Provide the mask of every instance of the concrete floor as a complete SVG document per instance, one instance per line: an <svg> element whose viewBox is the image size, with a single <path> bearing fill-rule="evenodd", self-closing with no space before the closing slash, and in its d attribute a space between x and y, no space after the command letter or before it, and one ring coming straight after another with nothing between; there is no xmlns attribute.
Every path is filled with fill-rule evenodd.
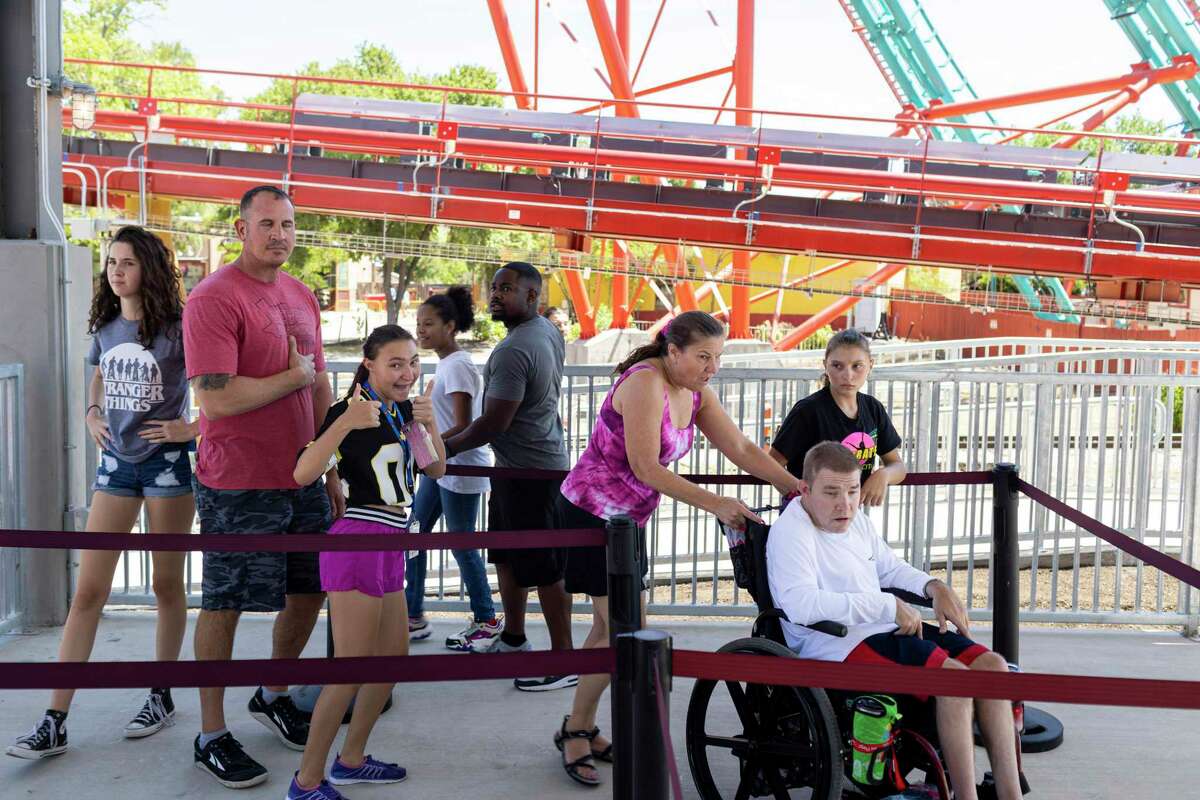
<svg viewBox="0 0 1200 800"><path fill-rule="evenodd" d="M570 692L527 694L515 691L507 680L401 685L396 691L397 706L381 718L371 751L408 767L410 779L393 787L350 787L352 798L572 798L608 796L607 788L593 794L571 783L562 772L550 737L570 705ZM145 740L122 740L119 730L139 707L144 695L134 690L86 691L77 698L69 720L71 751L55 759L33 763L0 756L0 784L3 798L281 798L300 757L282 746L244 711L249 689L232 689L226 699L231 728L250 753L272 771L267 784L237 794L224 789L192 767L191 742L198 726L198 700L195 690L177 691L178 725ZM1054 752L1025 756L1025 770L1038 799L1200 798L1200 713L1097 706L1043 706L1064 721L1066 743ZM1029 629L1022 633L1022 666L1026 671L1200 680L1200 645L1170 632ZM143 612L117 612L105 617L97 642L95 660L143 659L153 652L153 616ZM745 622L671 622L659 625L674 634L676 647L712 650L747 633ZM47 700L42 692L0 692L0 743L6 744L35 724ZM50 629L0 637L0 660L38 662L53 660L60 630ZM686 797L694 797L682 735L692 681L678 679L671 699L672 732ZM236 657L267 657L271 617L246 617L238 639ZM441 652L440 639L460 628L460 620L436 616L434 638L414 646L415 654ZM322 621L305 655L322 656L325 638ZM543 629L530 632L536 647L547 646ZM608 729L607 694L598 724ZM575 636L582 642L586 627L579 623ZM979 639L990 642L990 633L981 629ZM190 654L190 631L184 651Z"/></svg>

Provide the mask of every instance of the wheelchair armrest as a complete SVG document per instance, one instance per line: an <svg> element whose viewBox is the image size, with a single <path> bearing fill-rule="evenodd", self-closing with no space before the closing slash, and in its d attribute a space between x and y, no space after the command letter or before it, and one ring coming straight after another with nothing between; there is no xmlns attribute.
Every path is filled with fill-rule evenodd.
<svg viewBox="0 0 1200 800"><path fill-rule="evenodd" d="M844 624L826 620L822 620L811 624L801 626L835 637L841 638L847 636L847 628ZM768 618L773 618L781 620L788 620L786 614L780 609L774 608L762 612L758 615L755 625L757 627L758 621Z"/></svg>
<svg viewBox="0 0 1200 800"><path fill-rule="evenodd" d="M932 608L934 602L929 598L897 588L885 588L881 591L895 595L899 599L911 605Z"/></svg>

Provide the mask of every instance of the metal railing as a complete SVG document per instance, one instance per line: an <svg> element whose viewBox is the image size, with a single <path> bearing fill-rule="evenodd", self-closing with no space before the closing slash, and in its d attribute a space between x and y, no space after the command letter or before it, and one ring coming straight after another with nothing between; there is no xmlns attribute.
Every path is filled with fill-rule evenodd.
<svg viewBox="0 0 1200 800"><path fill-rule="evenodd" d="M1200 377L1193 377L1200 354L1169 352L1140 356L1160 362L1191 358L1184 369L1116 374L1072 373L1067 367L1085 369L1096 353L1032 359L1022 371L910 365L878 367L867 389L885 405L902 437L901 455L911 471L983 470L1002 460L1020 464L1022 476L1080 510L1153 547L1194 563L1200 459L1192 443L1200 441ZM1198 625L1193 590L1138 563L1025 500L1019 530L1024 621L1112 624ZM869 511L886 540L906 559L941 576L965 594L976 618L990 619L990 494L984 486L892 487L883 506ZM666 498L647 526L651 557L650 613L705 616L750 614L752 600L733 585L730 565L717 529L709 515ZM754 442L767 445L793 403L818 388L819 370L730 368L721 371L713 385L730 416ZM572 464L582 451L612 377L608 366L567 366L560 409ZM455 561L448 552L430 552L426 591L430 610L467 610ZM125 557L112 602L145 602L151 597L148 556ZM675 467L679 472L725 474L737 470L701 436L693 452ZM773 490L758 486L726 487L754 507L773 501ZM327 363L338 395L345 392L356 361ZM199 558L189 563L189 591L199 587ZM479 518L480 529L486 529L486 502Z"/></svg>
<svg viewBox="0 0 1200 800"><path fill-rule="evenodd" d="M0 364L0 528L17 529L26 527L23 503L22 437L24 429L23 365L19 364ZM23 588L20 569L22 551L14 548L0 548L0 633L20 625L23 608Z"/></svg>

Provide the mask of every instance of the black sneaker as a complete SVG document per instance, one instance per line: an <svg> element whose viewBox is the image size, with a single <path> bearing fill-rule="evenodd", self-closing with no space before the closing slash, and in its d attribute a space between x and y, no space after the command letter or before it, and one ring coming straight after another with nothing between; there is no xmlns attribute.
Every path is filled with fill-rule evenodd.
<svg viewBox="0 0 1200 800"><path fill-rule="evenodd" d="M124 738L141 738L149 736L157 732L163 728L174 724L175 709L169 689L162 690L152 689L139 713L124 727Z"/></svg>
<svg viewBox="0 0 1200 800"><path fill-rule="evenodd" d="M561 676L550 676L539 678L514 678L514 686L519 690L529 692L541 692L574 687L578 682L578 675L565 675Z"/></svg>
<svg viewBox="0 0 1200 800"><path fill-rule="evenodd" d="M228 731L201 749L198 735L194 742L194 765L211 776L226 788L246 788L266 782L268 775L267 769L247 755L241 745Z"/></svg>
<svg viewBox="0 0 1200 800"><path fill-rule="evenodd" d="M67 732L64 722L57 722L48 713L31 732L19 738L5 750L8 755L27 760L37 760L61 754L67 750Z"/></svg>
<svg viewBox="0 0 1200 800"><path fill-rule="evenodd" d="M308 738L309 724L289 696L285 695L268 704L263 697L261 686L247 704L251 715L276 735L285 746L295 751L303 751Z"/></svg>

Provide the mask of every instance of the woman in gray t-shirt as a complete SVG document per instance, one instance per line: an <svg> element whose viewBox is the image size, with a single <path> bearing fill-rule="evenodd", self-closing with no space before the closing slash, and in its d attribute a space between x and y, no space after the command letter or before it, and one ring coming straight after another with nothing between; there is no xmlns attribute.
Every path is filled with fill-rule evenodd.
<svg viewBox="0 0 1200 800"><path fill-rule="evenodd" d="M181 327L183 296L173 254L158 237L136 226L120 228L109 245L91 309L89 331L93 336L89 362L95 367L88 392L87 429L100 454L86 528L88 532L130 532L145 502L151 532L190 533L194 512L189 451L194 448L196 426L187 419L187 388ZM108 597L120 552L83 551L74 595L57 660L75 663L89 659L102 609ZM157 659L177 660L185 630L184 552L153 552L153 584L158 609ZM6 749L7 754L26 759L39 759L62 753L68 747L65 721L74 691L62 689L52 692L49 707L35 728ZM169 689L152 688L142 708L124 728L124 737L139 738L155 733L170 722L175 712Z"/></svg>

